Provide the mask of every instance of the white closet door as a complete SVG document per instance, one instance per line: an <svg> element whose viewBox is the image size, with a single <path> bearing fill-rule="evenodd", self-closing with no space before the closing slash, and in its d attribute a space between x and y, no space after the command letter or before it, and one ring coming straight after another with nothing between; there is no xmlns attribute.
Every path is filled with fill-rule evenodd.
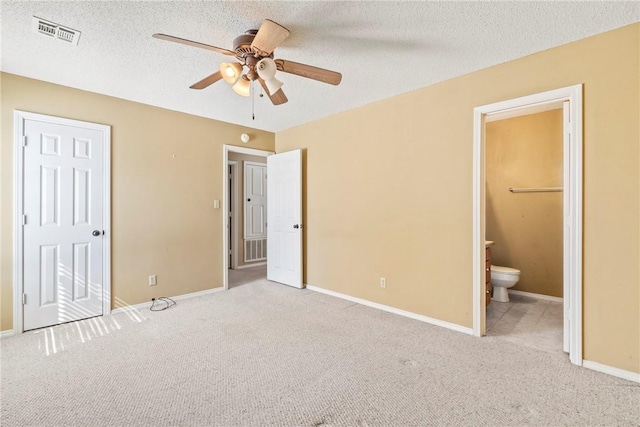
<svg viewBox="0 0 640 427"><path fill-rule="evenodd" d="M35 120L25 120L24 129L27 143L24 149L24 210L25 216L23 229L24 291L23 329L28 330L91 317L103 314L103 178L103 134L98 130Z"/></svg>

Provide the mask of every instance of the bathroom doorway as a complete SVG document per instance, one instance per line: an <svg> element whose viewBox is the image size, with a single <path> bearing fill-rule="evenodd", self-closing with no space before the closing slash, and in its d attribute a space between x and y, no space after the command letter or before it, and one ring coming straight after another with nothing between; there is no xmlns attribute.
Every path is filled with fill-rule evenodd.
<svg viewBox="0 0 640 427"><path fill-rule="evenodd" d="M487 247L487 264L491 281L490 303L486 306L486 335L548 352L563 353L563 112L563 104L547 104L544 111L523 109L524 115L506 118L496 115L485 118L485 216Z"/></svg>
<svg viewBox="0 0 640 427"><path fill-rule="evenodd" d="M487 123L558 110L562 111L562 171L555 184L549 182L546 186L539 183L533 185L515 184L505 189L514 192L537 192L541 189L550 193L562 188L561 198L562 214L559 225L562 238L562 265L560 266L562 279L561 291L557 289L558 284L553 285L555 289L546 293L562 294L562 349L569 354L572 363L582 365L582 172L582 84L474 108L474 237L474 263L473 330L475 335L482 336L487 333L487 317L485 308L488 294L485 286L487 275L486 264L488 251L485 251L487 231L487 210L493 207L487 197ZM553 304L550 312L561 310L557 301L550 297L542 304ZM532 295L519 295L516 291L514 300L521 300Z"/></svg>

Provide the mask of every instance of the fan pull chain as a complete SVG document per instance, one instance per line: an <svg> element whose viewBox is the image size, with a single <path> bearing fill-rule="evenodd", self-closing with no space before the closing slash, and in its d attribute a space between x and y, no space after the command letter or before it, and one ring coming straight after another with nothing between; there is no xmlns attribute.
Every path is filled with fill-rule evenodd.
<svg viewBox="0 0 640 427"><path fill-rule="evenodd" d="M255 96L254 81L251 81L250 88L252 104L252 120L255 120Z"/></svg>

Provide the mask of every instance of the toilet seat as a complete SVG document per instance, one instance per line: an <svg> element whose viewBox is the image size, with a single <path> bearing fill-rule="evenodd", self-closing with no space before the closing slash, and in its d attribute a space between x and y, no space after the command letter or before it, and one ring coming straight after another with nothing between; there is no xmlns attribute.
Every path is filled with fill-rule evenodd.
<svg viewBox="0 0 640 427"><path fill-rule="evenodd" d="M491 265L491 271L493 272L500 273L506 275L518 275L520 274L520 270L508 267L498 266Z"/></svg>

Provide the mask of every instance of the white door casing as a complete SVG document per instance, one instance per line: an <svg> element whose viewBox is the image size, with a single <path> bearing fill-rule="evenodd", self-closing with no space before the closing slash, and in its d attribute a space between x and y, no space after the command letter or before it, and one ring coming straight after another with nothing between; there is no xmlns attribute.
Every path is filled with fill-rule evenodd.
<svg viewBox="0 0 640 427"><path fill-rule="evenodd" d="M267 223L267 165L248 161L243 161L244 175L244 239L262 239L267 237L267 233L266 229Z"/></svg>
<svg viewBox="0 0 640 427"><path fill-rule="evenodd" d="M582 244L582 152L583 148L582 127L583 123L582 116L583 101L582 96L582 84L571 86L477 107L474 110L473 177L473 310L473 334L477 336L484 335L485 330L484 285L485 224L484 197L485 167L484 163L485 143L485 117L496 115L505 115L518 116L518 112L560 103L565 112L564 119L563 151L564 155L563 164L564 171L563 186L564 197L563 204L564 237L563 246L564 281L563 296L565 312L564 339L563 348L569 351L569 358L573 364L582 365Z"/></svg>
<svg viewBox="0 0 640 427"><path fill-rule="evenodd" d="M302 176L301 149L278 154L267 157L268 178L267 182L269 199L267 205L269 222L267 242L268 248L267 279L298 288L303 288L302 275L302 199L301 194Z"/></svg>
<svg viewBox="0 0 640 427"><path fill-rule="evenodd" d="M563 351L570 354L571 314L571 269L567 268L563 268ZM570 182L571 178L571 119L571 108L569 101L563 101L563 183ZM565 212L563 212L563 246L571 241L571 222ZM571 191L563 191L563 210L570 206L571 200ZM567 253L567 247L563 250L565 257Z"/></svg>
<svg viewBox="0 0 640 427"><path fill-rule="evenodd" d="M229 268L234 269L238 268L238 252L237 248L239 239L238 236L238 200L239 196L238 192L237 161L228 161L227 163L229 172L228 177L228 185L227 187L229 200L227 204L228 219L228 223L227 227L228 231L228 238Z"/></svg>
<svg viewBox="0 0 640 427"><path fill-rule="evenodd" d="M18 332L110 313L109 250L108 226L109 222L109 163L110 127L17 111L15 115L16 135L16 241L15 256L16 264L14 329Z"/></svg>
<svg viewBox="0 0 640 427"><path fill-rule="evenodd" d="M231 152L251 155L255 156L266 157L273 154L273 152L237 146L228 145L224 144L222 148L222 182L227 182L228 176L229 153ZM223 256L222 262L223 266L223 289L229 289L229 259L228 255L229 249L229 235L232 231L229 226L229 215L223 215L223 240L222 244L223 250L222 252ZM230 190L228 185L224 185L223 189L222 206L223 212L228 212L230 208Z"/></svg>

